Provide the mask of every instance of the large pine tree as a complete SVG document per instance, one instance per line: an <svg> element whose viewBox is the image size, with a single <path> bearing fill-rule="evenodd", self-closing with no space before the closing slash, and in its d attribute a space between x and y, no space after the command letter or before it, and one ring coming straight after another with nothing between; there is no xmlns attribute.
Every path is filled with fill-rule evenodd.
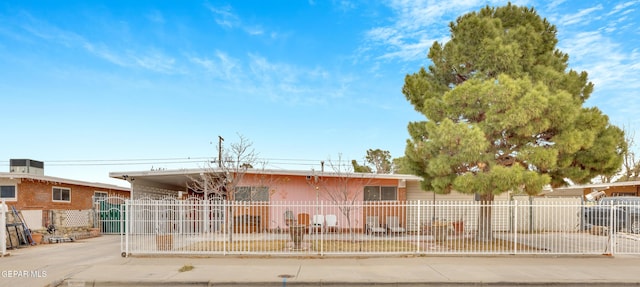
<svg viewBox="0 0 640 287"><path fill-rule="evenodd" d="M534 9L509 4L498 8L488 7L462 16L450 24L451 38L444 44L435 42L428 53L433 65L405 77L403 93L418 112L423 113L427 120L408 124L410 136L405 155L412 172L424 178L423 188L444 194L454 189L461 192L479 194L484 201L492 201L495 195L508 191L523 192L533 195L539 193L545 185L562 186L566 177L577 183L584 183L598 175L615 173L620 167L625 144L623 131L609 123L608 117L595 107L582 107L594 88L587 78L587 73L568 69L568 55L557 49L556 27L538 15ZM481 213L479 238L491 240L490 223L490 206Z"/></svg>

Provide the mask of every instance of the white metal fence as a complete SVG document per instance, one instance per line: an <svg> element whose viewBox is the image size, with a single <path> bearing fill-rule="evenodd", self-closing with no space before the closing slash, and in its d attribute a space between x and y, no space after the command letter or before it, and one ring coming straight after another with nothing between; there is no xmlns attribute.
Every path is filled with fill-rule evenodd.
<svg viewBox="0 0 640 287"><path fill-rule="evenodd" d="M180 200L129 200L123 205L126 216L123 229L122 248L123 255L136 254L179 254L202 255L212 254L301 255L445 254L640 254L640 235L629 232L630 218L621 223L615 210L631 210L639 207L621 206L612 207L606 222L601 220L598 227L584 222L584 206L580 201L560 202L498 201L487 204L473 201L465 202L422 201L406 202L389 201L344 203L322 202L255 202L209 201L196 199Z"/></svg>

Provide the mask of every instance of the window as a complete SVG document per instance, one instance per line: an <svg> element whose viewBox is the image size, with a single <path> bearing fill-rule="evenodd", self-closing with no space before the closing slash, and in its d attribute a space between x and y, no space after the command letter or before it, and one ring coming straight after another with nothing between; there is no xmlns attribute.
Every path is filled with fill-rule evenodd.
<svg viewBox="0 0 640 287"><path fill-rule="evenodd" d="M269 202L269 187L257 187L243 186L241 187L236 187L234 196L236 201L258 201Z"/></svg>
<svg viewBox="0 0 640 287"><path fill-rule="evenodd" d="M102 201L108 197L108 193L106 192L95 191L94 194L93 199L94 197L94 202L97 202Z"/></svg>
<svg viewBox="0 0 640 287"><path fill-rule="evenodd" d="M397 187L393 186L364 186L364 201L382 201L397 200Z"/></svg>
<svg viewBox="0 0 640 287"><path fill-rule="evenodd" d="M71 190L68 188L54 187L53 190L52 195L53 201L57 201L70 202L70 194Z"/></svg>
<svg viewBox="0 0 640 287"><path fill-rule="evenodd" d="M0 187L0 199L3 199L13 201L17 200L17 196L16 187L15 185L3 185L1 186Z"/></svg>

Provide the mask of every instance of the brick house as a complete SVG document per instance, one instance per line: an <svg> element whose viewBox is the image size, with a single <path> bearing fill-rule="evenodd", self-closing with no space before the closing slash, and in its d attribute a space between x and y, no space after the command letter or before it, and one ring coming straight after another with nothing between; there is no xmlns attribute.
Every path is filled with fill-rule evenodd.
<svg viewBox="0 0 640 287"><path fill-rule="evenodd" d="M110 196L129 197L130 189L114 185L54 177L44 175L44 162L31 160L11 159L10 172L0 172L0 200L4 200L8 206L13 206L19 210L85 210L93 208L94 197L105 197Z"/></svg>
<svg viewBox="0 0 640 287"><path fill-rule="evenodd" d="M7 223L15 224L23 221L34 233L47 234L47 227L53 224L60 232L78 234L78 237L88 233L90 229L98 224L95 220L100 216L96 216L95 201L100 198L113 197L129 198L130 192L129 188L108 184L75 180L44 175L44 163L39 161L24 159L10 159L10 172L0 172L0 202L4 202L8 208L7 217ZM18 233L25 232L15 228L11 229L7 228L13 243L18 242ZM20 214L19 220L13 214L13 207Z"/></svg>

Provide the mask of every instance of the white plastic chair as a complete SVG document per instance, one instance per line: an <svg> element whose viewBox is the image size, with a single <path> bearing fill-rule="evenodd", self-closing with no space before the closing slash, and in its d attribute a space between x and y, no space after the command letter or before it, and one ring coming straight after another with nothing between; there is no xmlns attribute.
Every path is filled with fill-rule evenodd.
<svg viewBox="0 0 640 287"><path fill-rule="evenodd" d="M313 232L323 231L324 229L325 223L325 219L324 215L314 215L313 217L312 224L312 228Z"/></svg>
<svg viewBox="0 0 640 287"><path fill-rule="evenodd" d="M372 233L385 234L386 232L386 228L382 227L379 222L378 216L367 216L366 221L366 230L367 234L374 234Z"/></svg>
<svg viewBox="0 0 640 287"><path fill-rule="evenodd" d="M401 227L397 216L387 216L387 219L386 226L390 233L403 233L406 231L405 228Z"/></svg>
<svg viewBox="0 0 640 287"><path fill-rule="evenodd" d="M325 230L326 228L327 232L337 232L338 230L338 225L337 216L334 214L330 214L326 216L326 225Z"/></svg>

